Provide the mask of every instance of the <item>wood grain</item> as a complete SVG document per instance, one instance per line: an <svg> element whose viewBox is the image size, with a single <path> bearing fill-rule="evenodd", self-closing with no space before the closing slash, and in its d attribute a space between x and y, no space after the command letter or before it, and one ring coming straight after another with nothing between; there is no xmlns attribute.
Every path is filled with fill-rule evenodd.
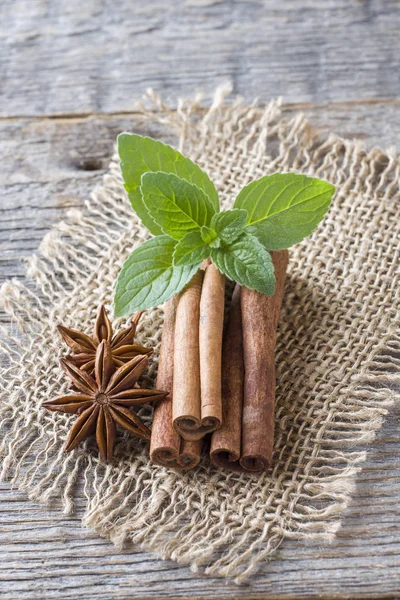
<svg viewBox="0 0 400 600"><path fill-rule="evenodd" d="M352 504L346 511L342 529L333 543L308 546L301 542L291 541L283 544L270 564L264 565L259 573L252 577L251 584L239 587L222 579L212 579L192 574L187 568L155 559L152 555L133 549L118 551L108 542L100 539L92 532L82 528L78 521L64 516L57 510L48 510L27 500L24 493L11 490L7 484L0 485L0 595L3 600L27 599L32 600L94 598L101 600L125 598L266 598L270 599L321 598L398 598L400 575L400 527L399 510L400 478L399 455L400 434L398 428L400 407L396 407L374 443L368 445L369 457L357 479L357 490Z"/></svg>
<svg viewBox="0 0 400 600"><path fill-rule="evenodd" d="M24 275L23 257L31 255L53 223L63 217L68 208L80 208L94 185L102 180L117 133L127 129L172 141L161 128L145 125L134 112L134 101L150 85L174 102L177 95L191 96L200 88L210 94L221 81L231 80L234 91L248 99L284 96L284 110L289 116L301 109L320 130L364 139L367 145L393 146L400 137L400 41L399 32L400 6L395 0L290 0L187 0L181 3L156 0L151 3L63 0L3 0L0 4L0 281ZM79 521L33 503L6 483L0 484L0 597L4 600L157 598L161 597L198 598L400 598L400 526L399 407L394 407L375 442L368 446L368 459L357 479L357 488L336 540L330 546L291 541L283 544L270 564L264 566L248 585L238 588L233 583L192 574L187 568L158 560L136 548L119 551L92 532L82 528Z"/></svg>
<svg viewBox="0 0 400 600"><path fill-rule="evenodd" d="M79 521L66 517L57 509L49 510L27 500L25 494L11 489L7 482L0 485L0 595L2 599L47 599L175 597L225 597L292 598L395 598L400 596L400 527L399 406L392 411L374 443L367 447L369 458L357 479L357 487L352 504L346 511L342 529L334 543L309 546L293 541L283 544L273 561L252 578L251 585L238 588L233 583L194 575L187 568L160 561L136 548L121 552L92 532L82 528ZM0 178L1 279L23 275L25 267L20 258L30 255L53 222L59 220L70 207L82 207L85 198L95 184L101 182L117 133L129 129L171 141L159 127L146 127L136 114L67 118L6 119L1 122L0 160L3 168ZM341 105L301 106L310 118L325 131L329 128L345 135L363 137L369 145L378 142L380 127L387 127L384 146L393 143L400 132L400 104L366 103ZM283 109L291 116L298 106ZM393 125L389 131L388 118Z"/></svg>
<svg viewBox="0 0 400 600"><path fill-rule="evenodd" d="M263 99L283 95L288 102L313 102L397 97L400 93L400 43L399 28L400 6L396 0L287 0L186 0L182 3L159 0L148 2L82 0L4 0L0 4L0 35L4 50L0 55L0 79L3 89L0 107L0 116L21 116L131 111L133 97L139 97L149 85L176 100L177 95L187 96L200 89L211 92L222 79L232 81L234 91L251 100L257 95Z"/></svg>
<svg viewBox="0 0 400 600"><path fill-rule="evenodd" d="M173 138L158 126L144 124L135 112L124 115L119 114L73 117L16 119L12 118L0 120L0 185L2 192L0 199L0 283L9 277L22 277L25 267L21 259L34 251L49 227L71 208L80 208L95 184L100 182L105 171L118 133L127 130L133 130L144 135L152 135L171 142ZM368 145L393 146L400 137L400 101L387 102L334 103L317 105L300 103L293 105L284 105L284 111L289 117L301 110L322 133L333 131L341 135L363 139Z"/></svg>

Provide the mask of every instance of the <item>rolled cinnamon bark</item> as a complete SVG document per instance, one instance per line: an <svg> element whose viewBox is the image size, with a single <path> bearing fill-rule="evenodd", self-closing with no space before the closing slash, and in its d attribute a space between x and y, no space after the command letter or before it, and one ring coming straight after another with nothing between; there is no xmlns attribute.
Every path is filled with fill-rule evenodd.
<svg viewBox="0 0 400 600"><path fill-rule="evenodd" d="M241 438L243 391L244 373L242 327L242 321L240 301L241 287L237 284L234 291L227 324L223 342L222 365L222 405L223 415L221 428L214 432L211 440L210 457L214 464L232 471L244 471L239 462L241 454Z"/></svg>
<svg viewBox="0 0 400 600"><path fill-rule="evenodd" d="M156 386L162 386L158 388L169 392L169 396L162 400L155 406L151 436L150 451L150 457L153 462L165 466L185 470L193 468L199 464L202 441L190 442L182 439L173 426L172 421L172 401L171 396L173 389L173 378L174 342L176 311L178 301L177 297L173 297L165 306L164 323Z"/></svg>
<svg viewBox="0 0 400 600"><path fill-rule="evenodd" d="M200 306L199 338L200 360L201 404L201 413L202 427L206 432L214 430L221 426L222 416L221 376L222 368L222 345L224 318L225 292L225 278L214 264L209 264L206 268L203 282Z"/></svg>
<svg viewBox="0 0 400 600"><path fill-rule="evenodd" d="M276 287L274 296L265 296L249 289L236 287L234 293L223 344L222 370L223 391L222 395L223 411L223 422L221 428L212 435L210 456L215 465L237 472L261 472L267 469L271 460L273 445L275 386L275 373L274 358L276 338L276 330L283 296L288 254L286 250L272 253L272 258L275 269Z"/></svg>
<svg viewBox="0 0 400 600"><path fill-rule="evenodd" d="M190 438L187 432L193 432L194 436L190 439L199 439L195 434L201 427L201 402L200 379L199 330L200 302L204 271L199 270L180 295L177 307L175 329L174 352L173 411L173 420L174 426L179 434L186 439Z"/></svg>
<svg viewBox="0 0 400 600"><path fill-rule="evenodd" d="M247 471L259 472L267 470L270 464L272 456L274 436L275 374L275 363L274 359L276 339L276 333L283 296L288 257L287 249L277 252L272 252L272 258L275 270L276 288L273 296L267 296L246 288L242 288L241 295L242 322L243 328L243 348L245 377L244 382L244 393L242 423L242 448L240 464Z"/></svg>
<svg viewBox="0 0 400 600"><path fill-rule="evenodd" d="M221 380L222 340L224 312L224 300L225 278L212 263L204 266L204 270L199 271L181 295L177 310L175 337L175 362L174 385L173 418L175 429L185 440L198 440L219 427L222 419Z"/></svg>

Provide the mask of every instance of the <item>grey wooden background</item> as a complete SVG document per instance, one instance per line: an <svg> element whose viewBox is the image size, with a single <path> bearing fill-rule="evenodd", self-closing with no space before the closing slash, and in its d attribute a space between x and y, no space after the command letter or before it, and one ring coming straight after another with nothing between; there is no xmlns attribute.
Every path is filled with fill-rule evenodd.
<svg viewBox="0 0 400 600"><path fill-rule="evenodd" d="M249 100L258 95L262 101L281 94L288 115L302 109L315 126L386 147L395 145L400 133L400 2L393 0L201 0L136 2L132 0L0 0L0 281L24 275L23 257L34 252L46 231L71 207L79 207L94 184L102 179L117 132L139 126L133 103L151 85L173 101L178 96L192 96L199 88L209 93L222 81L232 81L234 91ZM275 560L253 577L249 585L239 588L232 583L191 574L187 568L160 561L134 547L117 552L110 543L81 528L80 521L35 504L5 482L0 484L0 596L5 599L190 597L293 598L400 598L400 456L399 407L395 407L368 452L368 459L358 477L354 500L344 515L343 526L333 544L306 546L298 541L283 544Z"/></svg>

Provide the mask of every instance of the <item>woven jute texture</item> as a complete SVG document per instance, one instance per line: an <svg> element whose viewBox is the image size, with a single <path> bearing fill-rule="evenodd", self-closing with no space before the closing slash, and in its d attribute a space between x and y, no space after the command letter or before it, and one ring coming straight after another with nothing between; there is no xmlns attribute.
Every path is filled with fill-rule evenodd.
<svg viewBox="0 0 400 600"><path fill-rule="evenodd" d="M206 455L198 468L183 475L149 463L148 445L121 433L113 465L102 465L92 440L68 455L61 450L74 417L42 410L42 402L69 390L57 359L65 352L55 328L58 323L91 332L98 304L104 302L112 312L113 287L123 261L148 235L132 211L122 185L117 158L113 158L101 186L96 188L82 211L73 211L48 234L29 264L27 281L5 283L1 293L1 304L13 326L2 331L4 367L1 375L0 446L2 474L39 501L61 500L67 513L79 508L84 512L83 523L120 546L130 541L156 553L210 574L245 580L260 562L269 558L283 539L331 540L339 528L341 514L351 498L355 475L365 457L356 444L372 440L393 400L400 371L399 359L400 339L396 328L399 322L400 158L376 149L366 151L361 143L333 136L321 140L301 115L288 121L283 118L277 101L263 108L226 102L219 89L209 111L201 110L196 102L181 102L176 111L169 110L154 94L152 105L143 107L143 119L156 121L176 137L176 145L209 173L219 190L223 208L230 206L241 187L256 178L278 171L295 171L326 179L338 187L332 208L313 236L291 250L286 292L280 319L276 354L277 374L276 435L272 471L262 476L232 474L213 468ZM147 311L139 330L139 342L159 347L163 318L163 307ZM158 352L147 376L154 381ZM151 421L151 409L145 406L140 414ZM126 321L114 319L116 329Z"/></svg>

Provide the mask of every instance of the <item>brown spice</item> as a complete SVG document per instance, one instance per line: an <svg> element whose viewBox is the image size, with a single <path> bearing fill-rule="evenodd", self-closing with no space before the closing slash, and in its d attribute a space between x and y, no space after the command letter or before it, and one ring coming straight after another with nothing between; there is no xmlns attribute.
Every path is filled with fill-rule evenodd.
<svg viewBox="0 0 400 600"><path fill-rule="evenodd" d="M173 423L177 431L184 439L192 441L200 439L220 426L222 417L221 384L221 362L224 307L224 294L225 278L210 261L206 261L180 296L177 307L175 335L173 401Z"/></svg>
<svg viewBox="0 0 400 600"><path fill-rule="evenodd" d="M200 369L201 397L201 419L202 429L207 433L220 427L222 419L221 369L222 357L222 344L224 317L225 278L213 263L206 266L201 295L200 308L199 339Z"/></svg>
<svg viewBox="0 0 400 600"><path fill-rule="evenodd" d="M200 379L199 330L200 305L201 291L204 274L200 269L180 295L177 308L176 315L174 348L173 405L173 420L174 426L179 434L187 440L189 431L198 439L204 434L197 435L201 427L201 402Z"/></svg>
<svg viewBox="0 0 400 600"><path fill-rule="evenodd" d="M268 470L272 456L274 436L275 376L275 356L276 332L283 296L288 257L287 249L277 252L273 252L272 257L275 270L276 288L273 296L267 296L243 287L241 294L241 301L243 332L244 370L245 374L244 383L244 393L242 423L242 449L240 463L245 470L256 472Z"/></svg>
<svg viewBox="0 0 400 600"><path fill-rule="evenodd" d="M78 368L71 360L61 359L60 363L63 369L70 378L76 391L74 393L45 402L42 406L49 410L79 415L73 425L66 442L64 450L67 452L72 450L82 441L95 434L101 458L106 461L111 461L116 438L116 424L145 441L150 439L150 431L136 414L129 408L164 398L166 393L152 389L141 389L134 386L147 366L149 357L141 355L134 358L115 370L111 346L107 341L102 340L97 347L95 359L95 378L91 377L88 373Z"/></svg>
<svg viewBox="0 0 400 600"><path fill-rule="evenodd" d="M271 461L273 446L275 389L275 369L274 358L276 339L276 332L283 295L288 256L288 251L272 252L272 257L275 269L276 287L274 296L266 296L249 289L236 286L224 340L223 355L223 423L221 429L213 434L212 438L210 456L214 463L232 471L247 472L261 472L267 470Z"/></svg>
<svg viewBox="0 0 400 600"><path fill-rule="evenodd" d="M222 399L223 415L221 428L213 433L211 441L210 456L215 465L234 471L244 471L239 462L241 451L241 439L242 417L244 371L243 354L242 321L240 301L241 287L237 284L234 290L223 343L222 364Z"/></svg>
<svg viewBox="0 0 400 600"><path fill-rule="evenodd" d="M60 325L58 326L58 330L65 342L73 352L68 359L81 369L92 375L94 371L95 361L97 347L103 340L110 343L113 361L116 367L121 366L135 357L139 355L147 355L152 353L152 349L133 343L137 327L142 314L141 312L135 314L132 318L130 326L113 336L112 326L108 317L104 306L100 305L92 337L80 331Z"/></svg>
<svg viewBox="0 0 400 600"><path fill-rule="evenodd" d="M201 451L202 441L185 441L178 433L173 426L172 419L173 365L174 355L174 342L176 311L179 297L175 296L165 304L164 322L156 386L168 392L168 396L157 402L155 407L152 428L150 450L150 457L153 462L164 466L184 470L191 469L199 464Z"/></svg>

